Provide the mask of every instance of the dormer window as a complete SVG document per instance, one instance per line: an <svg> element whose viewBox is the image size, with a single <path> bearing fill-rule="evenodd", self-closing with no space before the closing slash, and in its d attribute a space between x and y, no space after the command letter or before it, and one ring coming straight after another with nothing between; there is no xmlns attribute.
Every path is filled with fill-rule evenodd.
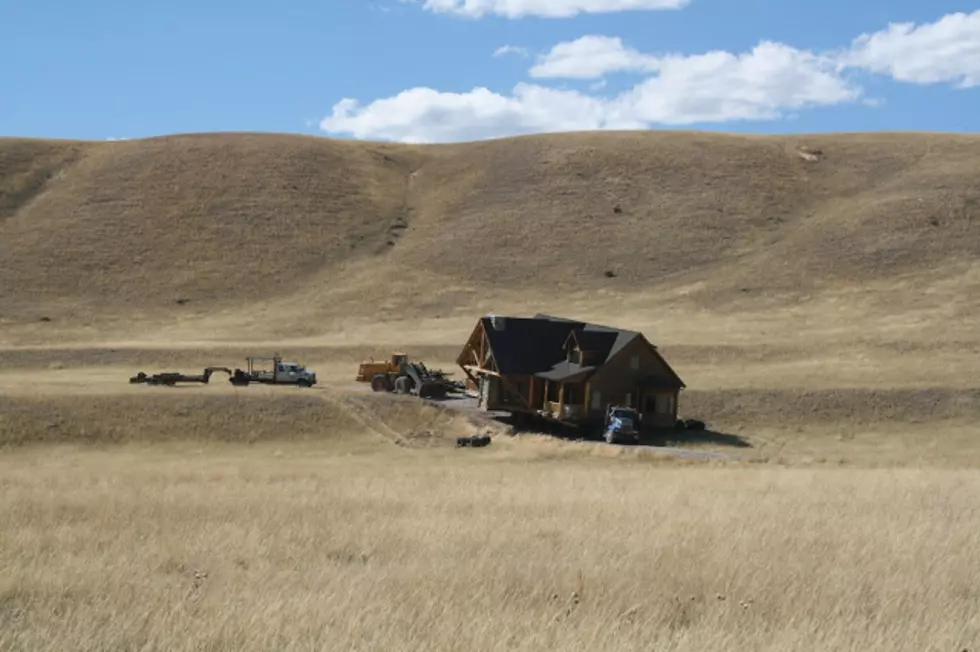
<svg viewBox="0 0 980 652"><path fill-rule="evenodd" d="M570 350L569 361L572 363L578 364L581 363L582 353L578 347L576 347Z"/></svg>

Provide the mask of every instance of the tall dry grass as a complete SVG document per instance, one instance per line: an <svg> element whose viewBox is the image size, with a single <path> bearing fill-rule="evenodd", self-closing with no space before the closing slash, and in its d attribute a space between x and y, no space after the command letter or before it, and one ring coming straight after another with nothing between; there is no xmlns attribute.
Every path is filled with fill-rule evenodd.
<svg viewBox="0 0 980 652"><path fill-rule="evenodd" d="M0 650L590 650L972 650L980 634L980 528L980 477L975 472L681 469L600 460L526 464L470 450L435 454L398 450L388 455L338 456L310 444L170 448L174 444L61 454L58 448L30 448L0 457Z"/></svg>

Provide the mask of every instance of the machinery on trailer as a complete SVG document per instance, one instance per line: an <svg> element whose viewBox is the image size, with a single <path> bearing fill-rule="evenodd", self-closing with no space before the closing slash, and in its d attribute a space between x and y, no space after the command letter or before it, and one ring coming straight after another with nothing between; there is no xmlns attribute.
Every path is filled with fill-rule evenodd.
<svg viewBox="0 0 980 652"><path fill-rule="evenodd" d="M270 357L251 356L246 358L246 370L236 368L231 375L230 382L237 386L245 386L251 383L297 385L303 387L311 387L317 383L316 372L307 369L304 365L298 363L285 361L277 353ZM270 370L259 368L255 363L262 362L272 362Z"/></svg>
<svg viewBox="0 0 980 652"><path fill-rule="evenodd" d="M607 412L604 434L605 441L610 444L622 442L639 443L641 436L640 414L635 408L624 406L610 406Z"/></svg>
<svg viewBox="0 0 980 652"><path fill-rule="evenodd" d="M355 381L360 382L370 382L373 391L381 391L415 395L421 398L443 398L449 393L465 392L465 387L461 382L450 380L447 373L440 370L430 370L421 362L410 361L406 353L396 351L388 360L380 361L373 360L361 363Z"/></svg>
<svg viewBox="0 0 980 652"><path fill-rule="evenodd" d="M201 375L189 375L176 372L166 372L149 375L141 371L129 379L130 384L140 384L174 386L178 383L195 383L208 384L213 373L218 371L227 373L230 377L234 376L232 370L224 367L206 367Z"/></svg>

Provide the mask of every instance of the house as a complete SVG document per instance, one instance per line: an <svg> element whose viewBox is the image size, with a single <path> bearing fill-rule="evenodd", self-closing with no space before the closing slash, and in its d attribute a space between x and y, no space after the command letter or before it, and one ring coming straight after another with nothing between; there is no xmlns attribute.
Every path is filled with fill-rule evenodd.
<svg viewBox="0 0 980 652"><path fill-rule="evenodd" d="M533 414L573 425L600 426L610 405L627 405L640 410L644 427L673 427L676 422L679 391L686 386L678 375L642 333L539 314L531 318L487 315L478 321L457 359L457 363L480 392L479 406L486 410Z"/></svg>

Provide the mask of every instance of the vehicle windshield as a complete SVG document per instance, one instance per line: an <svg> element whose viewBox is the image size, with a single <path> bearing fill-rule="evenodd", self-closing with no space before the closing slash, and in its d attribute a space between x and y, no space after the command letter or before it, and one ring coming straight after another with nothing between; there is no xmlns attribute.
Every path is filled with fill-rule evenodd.
<svg viewBox="0 0 980 652"><path fill-rule="evenodd" d="M618 418L624 418L628 419L633 418L633 412L630 410L619 409L613 411L613 417Z"/></svg>

